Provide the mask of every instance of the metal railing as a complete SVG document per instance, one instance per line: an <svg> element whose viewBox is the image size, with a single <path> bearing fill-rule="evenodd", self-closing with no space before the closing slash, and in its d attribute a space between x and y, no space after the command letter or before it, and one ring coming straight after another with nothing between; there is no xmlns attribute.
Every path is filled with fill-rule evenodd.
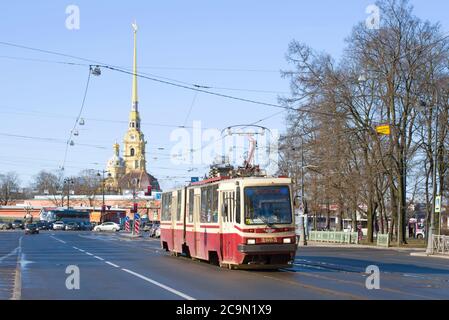
<svg viewBox="0 0 449 320"><path fill-rule="evenodd" d="M432 254L440 254L449 255L449 236L433 235L432 236Z"/></svg>
<svg viewBox="0 0 449 320"><path fill-rule="evenodd" d="M358 234L359 233L355 232L321 231L310 231L309 234L308 240L311 241L321 242L334 243L358 244Z"/></svg>
<svg viewBox="0 0 449 320"><path fill-rule="evenodd" d="M377 234L377 246L388 247L390 246L390 239L389 234Z"/></svg>

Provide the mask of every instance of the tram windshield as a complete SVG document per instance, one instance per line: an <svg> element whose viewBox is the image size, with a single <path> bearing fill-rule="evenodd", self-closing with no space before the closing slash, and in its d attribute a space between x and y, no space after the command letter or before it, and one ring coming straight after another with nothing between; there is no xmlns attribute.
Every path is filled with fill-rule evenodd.
<svg viewBox="0 0 449 320"><path fill-rule="evenodd" d="M291 206L290 191L288 186L263 186L259 187L246 187L244 190L245 216L245 224L251 225L292 224L292 215Z"/></svg>

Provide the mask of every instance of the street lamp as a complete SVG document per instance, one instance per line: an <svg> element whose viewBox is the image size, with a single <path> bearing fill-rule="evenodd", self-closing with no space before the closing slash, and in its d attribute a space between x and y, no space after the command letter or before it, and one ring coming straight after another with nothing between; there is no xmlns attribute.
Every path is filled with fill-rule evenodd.
<svg viewBox="0 0 449 320"><path fill-rule="evenodd" d="M67 188L67 209L71 208L70 207L69 203L70 199L70 184L74 185L74 179L72 178L65 178L64 181L64 185L65 185L69 186Z"/></svg>
<svg viewBox="0 0 449 320"><path fill-rule="evenodd" d="M106 170L100 170L102 171L98 171L97 175L98 177L102 177L102 203L101 216L100 220L102 224L105 213L105 173L108 173L108 178L112 175Z"/></svg>
<svg viewBox="0 0 449 320"><path fill-rule="evenodd" d="M295 208L298 204L301 209L299 214L300 232L300 239L298 244L303 246L307 245L306 232L305 228L306 220L306 213L307 215L305 196L305 185L304 181L305 173L305 169L310 168L318 168L318 166L312 165L305 165L304 152L304 141L303 136L300 136L301 142L301 161L300 159L301 167L300 165L301 173L301 183L300 202L299 204L295 203ZM296 147L292 147L291 150L296 151Z"/></svg>

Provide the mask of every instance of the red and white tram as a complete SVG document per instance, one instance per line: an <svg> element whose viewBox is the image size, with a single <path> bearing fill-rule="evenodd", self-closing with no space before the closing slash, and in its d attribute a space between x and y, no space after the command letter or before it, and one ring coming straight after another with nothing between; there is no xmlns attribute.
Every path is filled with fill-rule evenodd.
<svg viewBox="0 0 449 320"><path fill-rule="evenodd" d="M288 267L294 259L296 248L295 228L291 182L290 178L244 177L237 178L218 177L190 184L183 188L162 193L161 234L161 244L164 249L171 252L175 255L182 254L195 259L205 260L223 267L236 268L277 268Z"/></svg>

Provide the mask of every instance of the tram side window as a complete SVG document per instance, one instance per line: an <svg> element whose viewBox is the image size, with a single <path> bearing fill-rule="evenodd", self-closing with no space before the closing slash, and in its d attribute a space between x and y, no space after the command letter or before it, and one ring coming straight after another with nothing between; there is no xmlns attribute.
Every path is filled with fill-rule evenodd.
<svg viewBox="0 0 449 320"><path fill-rule="evenodd" d="M194 205L194 189L190 189L192 190L189 190L189 205L188 212L189 216L188 217L188 221L189 223L193 223L193 219Z"/></svg>
<svg viewBox="0 0 449 320"><path fill-rule="evenodd" d="M177 221L180 221L181 219L181 200L182 194L181 190L178 190L177 193Z"/></svg>
<svg viewBox="0 0 449 320"><path fill-rule="evenodd" d="M223 192L222 195L222 215L224 223L229 221L229 211L228 198L228 194L227 192Z"/></svg>
<svg viewBox="0 0 449 320"><path fill-rule="evenodd" d="M229 192L228 195L228 204L229 208L228 210L229 212L230 222L234 222L235 218L234 217L234 202L235 196L234 198L234 193Z"/></svg>
<svg viewBox="0 0 449 320"><path fill-rule="evenodd" d="M172 195L170 194L163 194L162 199L162 215L161 220L166 221L170 221L171 219L171 211Z"/></svg>
<svg viewBox="0 0 449 320"><path fill-rule="evenodd" d="M204 223L207 222L207 187L203 187L202 189L201 187L201 207L200 218L200 222Z"/></svg>
<svg viewBox="0 0 449 320"><path fill-rule="evenodd" d="M218 195L219 197L218 190L218 185L216 185L210 187L211 197L211 208L210 206L211 222L213 223L217 223L218 221Z"/></svg>
<svg viewBox="0 0 449 320"><path fill-rule="evenodd" d="M207 187L203 187L201 191L201 211L200 222L207 223L218 223L218 186L209 186Z"/></svg>
<svg viewBox="0 0 449 320"><path fill-rule="evenodd" d="M237 187L236 190L236 195L235 200L236 198L235 205L235 219L236 223L240 224L241 220L240 213L241 212L240 207L240 187Z"/></svg>

